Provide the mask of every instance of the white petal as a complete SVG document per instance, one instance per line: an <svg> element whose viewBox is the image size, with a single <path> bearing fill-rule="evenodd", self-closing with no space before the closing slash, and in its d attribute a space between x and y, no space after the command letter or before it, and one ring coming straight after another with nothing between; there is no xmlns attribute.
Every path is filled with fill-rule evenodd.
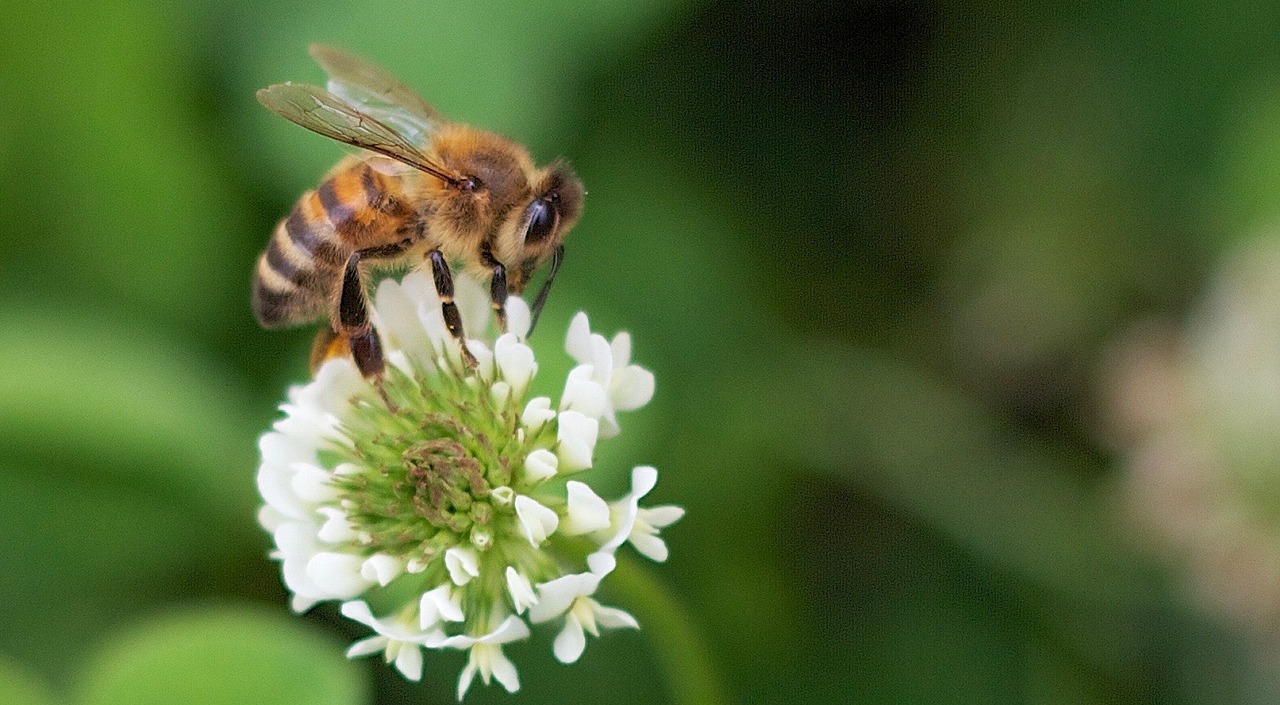
<svg viewBox="0 0 1280 705"><path fill-rule="evenodd" d="M389 641L385 636L376 635L356 642L347 650L346 655L349 658L356 658L384 651Z"/></svg>
<svg viewBox="0 0 1280 705"><path fill-rule="evenodd" d="M495 343L494 350L495 361L502 376L511 386L513 392L516 397L522 397L530 381L536 372L537 366L532 349L520 342L514 333L503 334Z"/></svg>
<svg viewBox="0 0 1280 705"><path fill-rule="evenodd" d="M308 577L327 595L335 599L348 599L360 594L373 585L373 581L364 579L359 572L364 559L359 555L331 552L321 552L312 557L307 563L306 570Z"/></svg>
<svg viewBox="0 0 1280 705"><path fill-rule="evenodd" d="M288 467L297 462L317 463L316 448L279 432L268 432L259 438L258 446L263 462L283 467Z"/></svg>
<svg viewBox="0 0 1280 705"><path fill-rule="evenodd" d="M490 497L500 505L504 506L512 504L516 495L513 489L508 486L505 485L493 488L490 492Z"/></svg>
<svg viewBox="0 0 1280 705"><path fill-rule="evenodd" d="M455 289L455 301L461 315L464 331L474 336L484 335L487 330L492 313L490 298L488 292L478 279L465 273L460 273L454 277Z"/></svg>
<svg viewBox="0 0 1280 705"><path fill-rule="evenodd" d="M560 527L561 532L571 537L607 528L610 522L610 513L608 504L587 485L577 481L570 481L566 483L567 497L567 507L565 520Z"/></svg>
<svg viewBox="0 0 1280 705"><path fill-rule="evenodd" d="M490 395L496 407L505 407L511 397L512 391L511 386L507 381L499 380L494 382L491 386Z"/></svg>
<svg viewBox="0 0 1280 705"><path fill-rule="evenodd" d="M450 583L445 583L430 591L424 593L420 600L419 610L421 628L426 630L441 621L458 622L464 621L464 616L461 606L461 591L454 591Z"/></svg>
<svg viewBox="0 0 1280 705"><path fill-rule="evenodd" d="M417 644L407 642L402 644L395 660L396 668L410 681L417 682L421 680L423 668L423 658L421 650Z"/></svg>
<svg viewBox="0 0 1280 705"><path fill-rule="evenodd" d="M435 287L433 277L419 269L409 273L402 279L400 284L402 291L414 306L429 306L439 311L441 303ZM422 321L419 317L419 326Z"/></svg>
<svg viewBox="0 0 1280 705"><path fill-rule="evenodd" d="M352 541L356 538L356 532L354 527L347 518L347 514L343 510L332 507L321 507L316 511L328 518L318 530L317 536L323 541L334 544Z"/></svg>
<svg viewBox="0 0 1280 705"><path fill-rule="evenodd" d="M477 670L474 658L469 658L467 665L464 668L460 675L457 692L457 698L460 703L462 701L473 680Z"/></svg>
<svg viewBox="0 0 1280 705"><path fill-rule="evenodd" d="M592 467L592 457L599 430L599 422L576 411L566 411L558 415L557 434L557 454L560 461L559 472L563 473L586 469Z"/></svg>
<svg viewBox="0 0 1280 705"><path fill-rule="evenodd" d="M591 365L594 369L594 379L602 385L606 385L613 372L613 357L609 343L602 335L594 334L590 337L591 353Z"/></svg>
<svg viewBox="0 0 1280 705"><path fill-rule="evenodd" d="M301 522L286 522L278 527L273 535L281 562L282 576L288 589L298 595L312 601L330 598L307 573L307 565L319 550L315 540L315 528L312 524Z"/></svg>
<svg viewBox="0 0 1280 705"><path fill-rule="evenodd" d="M351 398L369 386L349 358L330 358L317 370L314 382L304 388L299 400L300 404L310 404L319 410L342 418L349 409Z"/></svg>
<svg viewBox="0 0 1280 705"><path fill-rule="evenodd" d="M583 626L571 612L566 618L564 627L554 641L553 652L558 660L567 664L576 662L584 651L586 642Z"/></svg>
<svg viewBox="0 0 1280 705"><path fill-rule="evenodd" d="M605 577L616 568L617 561L614 555L606 552L597 552L587 556L587 562L591 573L601 578Z"/></svg>
<svg viewBox="0 0 1280 705"><path fill-rule="evenodd" d="M615 369L619 369L628 365L630 361L632 345L631 344L631 335L627 332L623 331L616 334L610 344L612 358Z"/></svg>
<svg viewBox="0 0 1280 705"><path fill-rule="evenodd" d="M465 585L472 579L479 576L478 556L473 549L454 547L447 550L445 554L445 563L453 583L460 586Z"/></svg>
<svg viewBox="0 0 1280 705"><path fill-rule="evenodd" d="M536 449L526 457L524 465L524 479L530 483L538 483L550 478L556 474L559 461L556 455L545 449Z"/></svg>
<svg viewBox="0 0 1280 705"><path fill-rule="evenodd" d="M573 317L566 336L565 350L574 360L581 364L589 362L591 357L590 329L587 315L583 312L579 312Z"/></svg>
<svg viewBox="0 0 1280 705"><path fill-rule="evenodd" d="M506 657L504 653L499 649L493 656L490 664L494 678L510 693L514 693L519 690L520 686L517 670L512 662Z"/></svg>
<svg viewBox="0 0 1280 705"><path fill-rule="evenodd" d="M334 477L339 477L358 474L363 471L362 467L353 463L345 462L338 465L333 469L332 473Z"/></svg>
<svg viewBox="0 0 1280 705"><path fill-rule="evenodd" d="M611 505L611 524L609 528L595 533L592 537L601 543L601 552L611 553L627 541L635 527L638 510L637 500L629 495L622 500Z"/></svg>
<svg viewBox="0 0 1280 705"><path fill-rule="evenodd" d="M531 312L528 304L519 296L512 295L507 298L505 305L507 316L508 331L522 340L526 339L528 335L531 321Z"/></svg>
<svg viewBox="0 0 1280 705"><path fill-rule="evenodd" d="M617 411L630 411L644 406L652 399L655 389L655 381L653 373L636 365L630 365L616 371L609 381L609 397L613 407Z"/></svg>
<svg viewBox="0 0 1280 705"><path fill-rule="evenodd" d="M362 600L356 600L342 603L340 610L342 615L348 618L361 623L377 631L379 630L380 623L372 613L367 603Z"/></svg>
<svg viewBox="0 0 1280 705"><path fill-rule="evenodd" d="M478 361L475 371L479 378L487 383L493 381L495 368L493 353L482 340L470 338L466 341L468 349ZM458 350L456 345L450 350ZM460 356L457 360L461 365Z"/></svg>
<svg viewBox="0 0 1280 705"><path fill-rule="evenodd" d="M631 496L637 500L642 498L650 492L656 484L658 475L656 468L649 466L638 466L633 469L632 478L632 491Z"/></svg>
<svg viewBox="0 0 1280 705"><path fill-rule="evenodd" d="M674 523L684 516L685 512L685 508L674 505L664 505L640 510L640 518L653 527L658 528L664 528Z"/></svg>
<svg viewBox="0 0 1280 705"><path fill-rule="evenodd" d="M452 337L444 324L440 302L434 290L433 282L429 287L431 291L429 300L418 300L417 305L417 316L435 351L436 356L432 361L433 365L439 365L438 361L448 354L447 349L452 344ZM408 283L408 276L404 282Z"/></svg>
<svg viewBox="0 0 1280 705"><path fill-rule="evenodd" d="M501 644L525 638L530 634L528 626L523 620L516 616L510 615L495 629L489 633L478 637L467 635L458 635L449 637L438 645L442 648L468 649L478 644Z"/></svg>
<svg viewBox="0 0 1280 705"><path fill-rule="evenodd" d="M296 495L305 502L312 505L336 500L341 492L332 483L332 475L325 470L311 463L303 462L295 462L291 467L295 471L291 483L293 489Z"/></svg>
<svg viewBox="0 0 1280 705"><path fill-rule="evenodd" d="M539 603L530 607L529 618L534 623L543 623L564 613L571 607L576 599L582 596L593 594L597 588L603 576L589 572L578 574L570 574L538 585L539 591Z"/></svg>
<svg viewBox="0 0 1280 705"><path fill-rule="evenodd" d="M514 505L518 519L522 526L526 537L535 548L556 530L559 520L556 513L529 497L522 495L516 497Z"/></svg>
<svg viewBox="0 0 1280 705"><path fill-rule="evenodd" d="M435 351L428 334L417 314L419 303L411 297L410 283L417 273L405 276L403 285L398 284L391 278L385 279L379 284L375 298L376 327L390 350L402 350L420 364L430 369L432 360L435 356Z"/></svg>
<svg viewBox="0 0 1280 705"><path fill-rule="evenodd" d="M604 387L593 379L595 373L592 365L579 365L571 370L567 377L560 405L561 410L572 410L594 419L601 418L608 406L608 396Z"/></svg>
<svg viewBox="0 0 1280 705"><path fill-rule="evenodd" d="M669 553L668 548L663 540L656 535L644 533L634 532L630 537L631 542L638 552L656 562L663 562L667 560Z"/></svg>
<svg viewBox="0 0 1280 705"><path fill-rule="evenodd" d="M477 639L478 643L495 644L502 644L526 638L531 634L528 625L521 619L513 615L507 617L502 624L492 632Z"/></svg>
<svg viewBox="0 0 1280 705"><path fill-rule="evenodd" d="M381 586L386 586L403 572L404 566L404 560L380 553L367 558L361 568L361 576L368 580L375 581Z"/></svg>
<svg viewBox="0 0 1280 705"><path fill-rule="evenodd" d="M292 480L296 471L291 468L264 462L259 468L256 479L258 492L265 502L282 516L298 520L308 515L308 508L294 490Z"/></svg>
<svg viewBox="0 0 1280 705"><path fill-rule="evenodd" d="M528 402L522 414L521 422L528 430L535 431L556 417L556 412L551 409L551 401L549 397L536 397Z"/></svg>
<svg viewBox="0 0 1280 705"><path fill-rule="evenodd" d="M506 578L509 592L512 598L516 613L521 615L528 606L537 604L538 600L528 579L511 565L506 568Z"/></svg>
<svg viewBox="0 0 1280 705"><path fill-rule="evenodd" d="M277 510L269 505L262 505L258 510L257 515L258 523L269 533L274 534L279 527L288 521L288 517L285 516Z"/></svg>
<svg viewBox="0 0 1280 705"><path fill-rule="evenodd" d="M300 614L304 613L320 601L295 594L290 601L290 607L295 613Z"/></svg>
<svg viewBox="0 0 1280 705"><path fill-rule="evenodd" d="M628 613L620 609L603 606L596 604L593 608L597 620L601 626L608 628L633 628L638 629L639 625L636 619Z"/></svg>

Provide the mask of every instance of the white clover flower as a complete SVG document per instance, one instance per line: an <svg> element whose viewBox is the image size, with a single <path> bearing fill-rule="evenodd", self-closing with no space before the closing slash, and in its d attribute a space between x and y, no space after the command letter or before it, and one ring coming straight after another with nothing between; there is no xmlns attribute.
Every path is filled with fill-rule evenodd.
<svg viewBox="0 0 1280 705"><path fill-rule="evenodd" d="M665 562L669 553L666 543L658 536L659 530L672 524L684 516L684 509L673 505L650 508L639 508L639 502L657 483L657 470L650 466L635 467L632 476L632 491L626 497L610 506L611 514L610 526L595 535L601 540L602 550L612 552L625 542L629 542L643 555L657 562Z"/></svg>
<svg viewBox="0 0 1280 705"><path fill-rule="evenodd" d="M421 646L438 647L445 639L443 630L419 625L419 620L408 610L390 618L381 620L374 617L368 605L363 600L343 603L341 610L343 615L373 628L378 635L356 642L348 649L347 656L351 658L383 652L388 663L395 662L396 667L408 680L417 681L421 679L423 666Z"/></svg>
<svg viewBox="0 0 1280 705"><path fill-rule="evenodd" d="M604 607L591 598L601 582L616 566L616 559L609 553L599 552L587 557L590 569L587 573L568 575L539 585L540 601L530 607L530 621L540 623L565 615L565 626L555 640L553 650L557 659L564 663L573 663L579 659L585 647L585 632L599 637L599 626L611 628L640 628L633 616L617 608Z"/></svg>
<svg viewBox="0 0 1280 705"><path fill-rule="evenodd" d="M575 409L600 420L600 436L606 438L616 436L620 430L615 412L635 410L651 401L655 388L653 373L630 363L631 341L627 332L618 333L610 343L602 335L591 333L587 314L579 312L572 321L566 337L565 349L579 365L568 377L561 409Z"/></svg>
<svg viewBox="0 0 1280 705"><path fill-rule="evenodd" d="M380 653L411 681L422 677L424 649L466 649L470 653L457 688L461 699L477 674L486 684L495 679L511 692L520 688L516 670L501 645L529 636L529 623L565 619L553 651L566 664L582 656L586 634L598 635L600 627L637 627L630 614L600 605L591 597L615 565L614 553L628 541L650 558L665 559L666 547L656 532L681 516L676 507L639 508L639 500L653 488L658 473L651 467L636 468L631 493L611 505L584 482L564 476L593 467L596 443L617 433L616 413L640 407L653 396L653 375L630 363L630 338L623 332L610 344L589 330L585 314L575 318L566 346L580 364L569 373L562 398L530 397L539 365L527 341L530 311L518 296L507 299L508 332L489 335L490 309L484 287L464 276L455 279L455 294L478 366L468 369L443 323L433 284L425 273L412 273L399 282L388 280L378 286L371 312L388 364L378 390L345 357L325 361L310 383L291 389L282 408L285 415L260 441L261 461L256 482L264 502L258 521L271 535L294 610L303 611L322 601L340 601L342 614L369 627L375 634L352 645L349 657ZM391 616L374 617L371 602Z"/></svg>
<svg viewBox="0 0 1280 705"><path fill-rule="evenodd" d="M477 672L486 686L494 677L510 692L515 693L519 688L519 680L515 666L503 653L500 645L525 638L531 633L527 624L515 616L510 616L493 631L478 637L461 635L448 638L440 645L445 647L470 650L468 663L460 675L457 694L458 700L462 700Z"/></svg>

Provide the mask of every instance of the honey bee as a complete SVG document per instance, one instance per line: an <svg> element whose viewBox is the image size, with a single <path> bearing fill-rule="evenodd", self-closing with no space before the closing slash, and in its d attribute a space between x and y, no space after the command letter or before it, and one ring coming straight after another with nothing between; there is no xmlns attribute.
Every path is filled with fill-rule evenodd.
<svg viewBox="0 0 1280 705"><path fill-rule="evenodd" d="M369 319L367 296L369 269L429 263L448 332L460 343L463 361L472 368L478 363L467 347L454 293L450 263L458 263L474 276L488 278L491 303L500 329L506 330L505 302L509 292L522 293L536 269L549 259L552 265L531 307L535 324L564 255L563 239L579 218L585 193L581 181L563 160L538 169L526 148L496 134L444 120L426 101L374 63L331 47L312 45L309 52L328 75L327 88L287 82L258 90L257 98L266 108L316 133L365 150L340 161L316 189L304 193L288 216L280 222L255 266L252 306L258 322L267 329L300 325L326 318L311 352L312 366L348 350L364 377L379 380L385 367L380 341Z"/></svg>

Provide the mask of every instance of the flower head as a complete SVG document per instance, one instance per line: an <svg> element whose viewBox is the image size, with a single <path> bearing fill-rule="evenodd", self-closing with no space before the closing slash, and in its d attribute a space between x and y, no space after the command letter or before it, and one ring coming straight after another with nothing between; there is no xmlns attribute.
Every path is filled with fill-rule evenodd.
<svg viewBox="0 0 1280 705"><path fill-rule="evenodd" d="M298 612L326 600L342 601L342 614L371 628L376 634L351 646L350 657L381 652L410 680L421 678L423 649L466 649L469 657L457 687L460 700L477 674L486 685L492 677L512 692L520 687L515 665L503 654L502 645L528 636L530 623L565 620L553 652L564 663L580 658L587 633L598 635L600 627L638 626L626 612L601 606L592 596L613 567L615 551L628 541L647 557L664 560L667 548L656 533L683 513L676 507L639 508L639 500L653 488L658 473L651 467L636 468L631 494L611 505L571 474L593 466L596 442L618 433L616 413L642 407L653 395L653 375L630 362L630 337L621 333L610 343L588 329L585 314L575 318L565 346L580 364L570 372L561 400L529 396L539 365L526 339L529 309L517 296L507 299L508 332L486 337L487 295L477 282L459 276L454 290L467 332L480 335L466 343L479 364L473 369L462 363L458 345L445 328L433 284L425 274L411 273L400 282L382 281L374 298L372 316L386 351L387 369L377 389L346 358L327 360L310 383L290 390L283 417L262 439L258 486L264 501L258 520L273 536L284 579ZM375 618L371 603L390 616Z"/></svg>
<svg viewBox="0 0 1280 705"><path fill-rule="evenodd" d="M1275 512L1275 498L1280 491L1277 457L1280 446L1280 320L1275 313L1280 302L1280 245L1271 237L1241 244L1222 265L1212 286L1185 327L1147 321L1116 344L1106 378L1113 414L1109 430L1124 459L1124 506L1152 547L1163 552L1185 575L1187 586L1203 607L1253 631L1274 646L1280 619L1280 519Z"/></svg>

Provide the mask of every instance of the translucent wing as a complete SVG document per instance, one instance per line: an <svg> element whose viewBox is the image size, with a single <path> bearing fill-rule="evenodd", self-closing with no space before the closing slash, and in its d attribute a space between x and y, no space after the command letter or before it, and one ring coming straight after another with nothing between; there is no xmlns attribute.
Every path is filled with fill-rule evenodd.
<svg viewBox="0 0 1280 705"><path fill-rule="evenodd" d="M390 157L437 177L450 184L459 184L462 178L434 162L407 138L395 129L319 87L303 84L284 83L270 86L257 91L258 100L267 108L303 127L336 140Z"/></svg>
<svg viewBox="0 0 1280 705"><path fill-rule="evenodd" d="M423 144L442 118L426 101L380 66L358 56L322 44L314 44L309 47L310 54L328 74L327 88L332 94L368 115L396 129L415 144Z"/></svg>

